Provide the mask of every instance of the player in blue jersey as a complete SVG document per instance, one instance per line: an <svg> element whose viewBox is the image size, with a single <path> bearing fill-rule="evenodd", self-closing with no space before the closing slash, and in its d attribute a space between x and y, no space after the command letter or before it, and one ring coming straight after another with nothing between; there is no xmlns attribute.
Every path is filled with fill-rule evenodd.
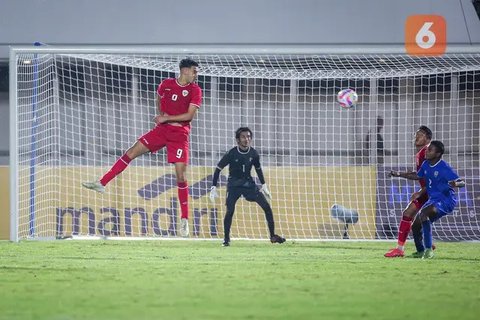
<svg viewBox="0 0 480 320"><path fill-rule="evenodd" d="M457 204L457 199L453 187L464 187L465 183L450 166L449 164L442 159L445 149L443 143L436 140L430 142L426 152L425 160L417 173L417 179L425 179L427 191L429 197L428 201L424 204L420 211L419 216L422 226L424 238L424 243L425 249L423 258L433 258L434 254L432 248L432 231L431 224L442 217L452 212Z"/></svg>
<svg viewBox="0 0 480 320"><path fill-rule="evenodd" d="M414 241L417 251L411 255L416 258L422 258L424 254L423 235L421 224L417 214L419 211L428 200L428 195L426 191L425 183L425 179L420 179L419 182L421 189L413 194L413 199L402 213L401 221L399 225L397 247L388 251L384 256L388 258L403 257L404 255L405 245L410 229L412 232ZM400 177L408 179L416 179L418 171L425 160L425 157L428 146L432 138L433 133L428 127L421 125L415 133L415 146L417 150L415 157L415 162L416 166L414 171L401 172L393 171L390 173L392 177ZM435 249L434 244L431 248Z"/></svg>
<svg viewBox="0 0 480 320"><path fill-rule="evenodd" d="M229 150L218 163L214 173L210 195L211 200L213 203L218 196L216 188L221 170L228 165L229 167L229 174L227 186L226 211L224 219L224 239L223 246L230 246L230 231L236 203L241 196L248 201L255 202L264 210L270 236L271 243L284 243L286 239L276 234L275 233L274 221L272 209L267 199L271 199L271 195L267 187L260 163L260 158L258 152L250 146L253 133L248 127L242 127L237 130L235 134L237 146ZM254 167L261 184L261 188L257 187L251 174L252 167Z"/></svg>

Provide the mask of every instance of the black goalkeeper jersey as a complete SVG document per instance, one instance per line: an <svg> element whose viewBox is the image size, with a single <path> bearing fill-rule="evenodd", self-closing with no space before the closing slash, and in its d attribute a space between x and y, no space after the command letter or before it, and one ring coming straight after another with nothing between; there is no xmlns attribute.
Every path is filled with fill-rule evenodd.
<svg viewBox="0 0 480 320"><path fill-rule="evenodd" d="M218 163L217 168L221 170L228 165L229 166L228 187L249 187L255 184L251 174L252 167L254 167L261 182L263 185L265 182L260 163L260 158L258 153L255 149L251 147L247 150L243 152L239 147L234 147L228 151Z"/></svg>

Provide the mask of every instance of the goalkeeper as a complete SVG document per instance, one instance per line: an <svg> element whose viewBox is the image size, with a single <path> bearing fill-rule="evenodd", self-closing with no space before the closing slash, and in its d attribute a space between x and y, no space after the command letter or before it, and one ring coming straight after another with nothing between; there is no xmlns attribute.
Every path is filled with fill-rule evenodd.
<svg viewBox="0 0 480 320"><path fill-rule="evenodd" d="M264 210L270 235L270 241L273 243L284 243L286 239L275 234L273 212L268 200L271 200L271 195L267 187L261 166L258 152L250 146L253 134L251 130L247 127L242 127L237 129L235 135L238 146L229 150L218 163L214 173L210 195L210 199L213 203L218 196L216 188L220 173L223 168L229 165L229 174L227 186L227 196L226 203L227 211L224 220L224 239L223 246L230 246L230 230L237 200L242 196L248 201L255 201ZM261 189L256 185L251 175L252 166L254 166L258 177L262 185Z"/></svg>

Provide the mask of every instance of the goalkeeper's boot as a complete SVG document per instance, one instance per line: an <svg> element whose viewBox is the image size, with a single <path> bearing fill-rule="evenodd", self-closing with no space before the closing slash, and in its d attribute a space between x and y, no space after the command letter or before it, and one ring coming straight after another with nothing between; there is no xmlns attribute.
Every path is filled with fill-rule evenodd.
<svg viewBox="0 0 480 320"><path fill-rule="evenodd" d="M433 249L426 249L424 252L422 259L430 259L434 258L434 254Z"/></svg>
<svg viewBox="0 0 480 320"><path fill-rule="evenodd" d="M228 239L224 239L224 242L222 244L223 247L227 247L230 246L230 240Z"/></svg>
<svg viewBox="0 0 480 320"><path fill-rule="evenodd" d="M419 259L423 258L424 254L424 251L417 251L411 254L411 258L416 258L418 259L421 258Z"/></svg>
<svg viewBox="0 0 480 320"><path fill-rule="evenodd" d="M189 230L188 219L183 218L181 219L180 230L180 235L183 237L189 237Z"/></svg>
<svg viewBox="0 0 480 320"><path fill-rule="evenodd" d="M104 186L98 181L95 181L91 182L84 182L83 181L82 186L88 189L96 191L103 194L104 192L105 194L105 186Z"/></svg>
<svg viewBox="0 0 480 320"><path fill-rule="evenodd" d="M278 235L274 234L270 239L271 243L277 243L281 244L285 242L286 240L286 239Z"/></svg>
<svg viewBox="0 0 480 320"><path fill-rule="evenodd" d="M384 254L385 257L390 258L400 257L404 257L404 251L397 248L395 248L388 251L388 252Z"/></svg>

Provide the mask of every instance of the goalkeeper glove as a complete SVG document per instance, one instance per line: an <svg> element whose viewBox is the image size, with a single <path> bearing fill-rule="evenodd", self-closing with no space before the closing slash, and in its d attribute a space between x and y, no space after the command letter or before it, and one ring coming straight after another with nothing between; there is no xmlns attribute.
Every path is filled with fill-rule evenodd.
<svg viewBox="0 0 480 320"><path fill-rule="evenodd" d="M271 198L271 194L266 184L263 184L260 190L261 193L266 197L267 201L269 201L270 203L272 196Z"/></svg>
<svg viewBox="0 0 480 320"><path fill-rule="evenodd" d="M390 171L390 176L393 177L400 177L400 172L396 171L392 171L394 170Z"/></svg>
<svg viewBox="0 0 480 320"><path fill-rule="evenodd" d="M219 197L218 196L217 190L216 186L212 186L210 189L210 193L209 198L212 204L216 203L215 202L215 198Z"/></svg>

